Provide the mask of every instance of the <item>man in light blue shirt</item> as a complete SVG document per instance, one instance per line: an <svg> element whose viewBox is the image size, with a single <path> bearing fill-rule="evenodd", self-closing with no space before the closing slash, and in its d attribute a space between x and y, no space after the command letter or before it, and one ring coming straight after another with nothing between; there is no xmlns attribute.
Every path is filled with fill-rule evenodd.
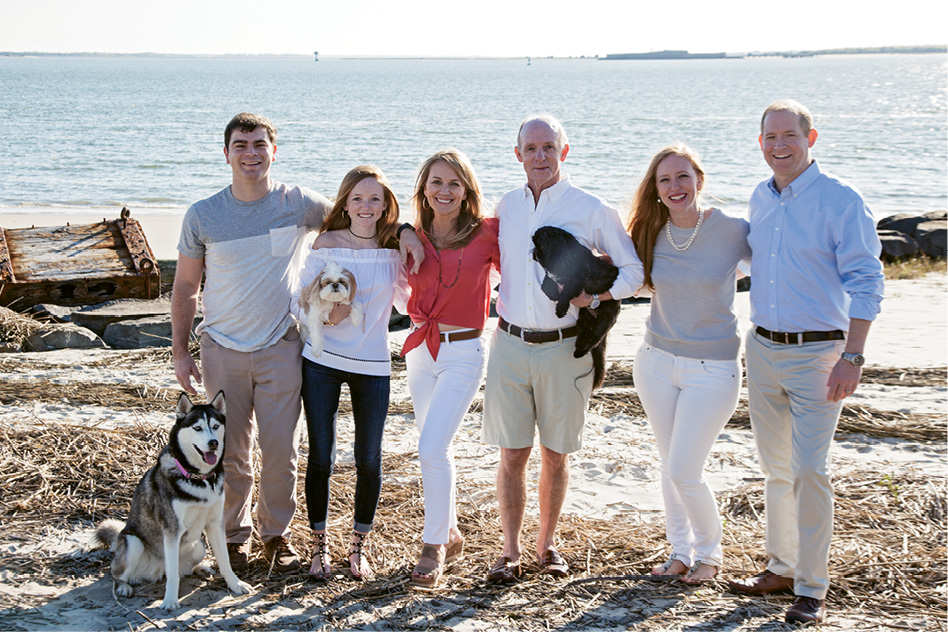
<svg viewBox="0 0 948 632"><path fill-rule="evenodd" d="M765 481L767 569L754 577L728 582L733 591L754 595L791 591L797 595L785 618L789 622L819 622L825 619L825 597L829 584L828 561L833 519L833 493L828 474L828 455L844 398L852 394L860 381L865 341L872 321L880 311L884 278L879 256L881 248L871 213L856 189L823 171L809 153L818 136L808 109L795 101L781 100L768 107L762 116L760 146L774 176L758 185L750 200L748 240L752 250L751 329L747 336L746 355L750 415Z"/></svg>

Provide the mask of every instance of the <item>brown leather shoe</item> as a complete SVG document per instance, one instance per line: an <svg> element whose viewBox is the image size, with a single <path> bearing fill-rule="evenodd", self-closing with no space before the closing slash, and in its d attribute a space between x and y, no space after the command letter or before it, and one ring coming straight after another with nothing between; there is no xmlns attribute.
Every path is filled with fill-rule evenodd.
<svg viewBox="0 0 948 632"><path fill-rule="evenodd" d="M764 571L751 577L734 580L728 580L727 584L730 589L737 593L756 596L784 592L793 592L794 584L794 579L781 576L774 573L768 570Z"/></svg>
<svg viewBox="0 0 948 632"><path fill-rule="evenodd" d="M251 545L249 541L242 543L227 543L226 547L229 561L232 569L235 573L242 573L246 571L248 567Z"/></svg>
<svg viewBox="0 0 948 632"><path fill-rule="evenodd" d="M299 570L301 565L299 558L287 539L281 536L277 536L269 540L264 543L264 554L267 561L272 564L273 570L281 573L294 572Z"/></svg>
<svg viewBox="0 0 948 632"><path fill-rule="evenodd" d="M521 574L521 566L519 560L515 562L505 555L497 558L487 575L487 582L491 584L510 584L515 583Z"/></svg>
<svg viewBox="0 0 948 632"><path fill-rule="evenodd" d="M786 623L820 623L824 621L826 613L825 608L825 600L797 595L792 605L788 610L785 617Z"/></svg>

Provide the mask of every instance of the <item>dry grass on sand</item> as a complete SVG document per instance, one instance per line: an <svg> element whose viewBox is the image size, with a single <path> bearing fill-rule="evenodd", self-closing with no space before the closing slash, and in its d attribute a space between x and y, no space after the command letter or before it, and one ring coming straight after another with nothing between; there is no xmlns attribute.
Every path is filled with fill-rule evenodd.
<svg viewBox="0 0 948 632"><path fill-rule="evenodd" d="M420 481L411 455L387 456L383 468L388 473L369 550L379 578L358 584L342 569L335 581L319 584L301 575L277 576L257 557L243 578L256 586L254 596L229 599L221 581L186 580L187 604L200 604L201 594L213 593L217 601L169 620L149 607L162 594L163 583L141 587L134 599L117 601L107 597L91 605L101 619L127 629L349 629L586 630L785 630L782 616L790 601L786 595L751 600L729 593L723 581L692 589L678 582L656 582L643 575L666 547L660 522L644 522L636 512L607 521L593 516L564 515L560 537L573 571L567 580L548 579L528 564L524 580L509 589L485 585L484 574L499 551L499 523L495 508L475 503L477 483L460 479L459 510L462 531L467 535L466 556L450 569L441 587L431 593L410 588L407 578L419 552L423 511ZM0 425L0 546L5 553L0 570L6 582L45 586L110 582L106 551L42 553L40 543L91 529L101 518L125 517L134 485L164 443L166 430L147 426L123 430L77 429L53 425ZM833 583L829 603L834 629L946 630L946 500L944 483L906 469L896 473L868 471L836 479L836 528L831 559ZM763 562L762 484L754 480L719 496L725 528L726 577L757 571ZM169 410L176 396L170 391L113 386L40 384L0 387L0 402L55 398L132 410ZM944 442L944 418L849 410L842 422L877 436L902 436L921 443ZM61 611L62 622L49 617L50 600L39 590L22 590L0 608L0 629L34 630L61 626L74 615ZM332 479L331 530L337 535L331 546L335 567L345 569L343 535L353 499L354 469L343 463ZM944 369L932 372L881 372L874 378L944 384ZM612 397L607 389L591 405L635 415L635 397ZM306 560L311 555L303 510L293 525L295 546ZM620 365L610 373L610 386L619 388L628 376ZM530 541L538 525L528 517L524 542ZM731 423L743 423L740 409Z"/></svg>

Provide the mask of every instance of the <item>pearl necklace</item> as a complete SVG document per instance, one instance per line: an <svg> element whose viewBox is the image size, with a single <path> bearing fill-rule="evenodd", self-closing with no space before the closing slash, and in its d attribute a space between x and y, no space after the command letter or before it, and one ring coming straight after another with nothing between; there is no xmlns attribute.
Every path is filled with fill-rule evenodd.
<svg viewBox="0 0 948 632"><path fill-rule="evenodd" d="M678 251L685 251L691 246L702 224L704 215L704 211L699 211L696 225L692 233L686 242L681 245L676 244L673 239L671 229L671 222L670 217L666 224L666 236L668 241L673 248Z"/></svg>

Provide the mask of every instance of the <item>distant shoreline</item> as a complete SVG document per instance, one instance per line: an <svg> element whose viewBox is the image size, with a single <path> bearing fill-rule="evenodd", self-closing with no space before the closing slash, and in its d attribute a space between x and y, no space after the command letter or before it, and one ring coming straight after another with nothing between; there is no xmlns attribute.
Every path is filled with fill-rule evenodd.
<svg viewBox="0 0 948 632"><path fill-rule="evenodd" d="M648 51L629 53L612 53L605 55L588 55L563 57L522 55L518 56L442 56L400 55L341 55L323 54L319 59L346 60L491 60L516 59L578 59L601 60L642 59L701 59L714 58L737 59L752 57L787 57L792 58L831 55L888 54L948 54L948 45L920 45L913 46L852 47L848 48L788 51L768 51L705 53L687 53L683 56L667 57L655 57L664 53L685 51ZM313 53L299 54L195 54L146 52L130 53L17 51L0 51L0 57L116 57L201 58L294 58L313 59Z"/></svg>

